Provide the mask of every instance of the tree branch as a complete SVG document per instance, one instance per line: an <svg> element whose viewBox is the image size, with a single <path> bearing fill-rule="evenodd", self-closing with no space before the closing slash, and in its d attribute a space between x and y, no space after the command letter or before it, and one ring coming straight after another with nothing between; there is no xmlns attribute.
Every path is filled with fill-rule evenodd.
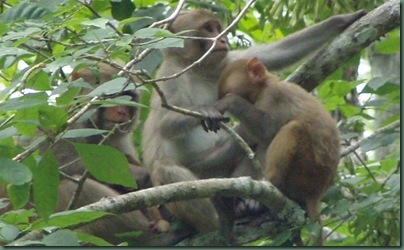
<svg viewBox="0 0 404 250"><path fill-rule="evenodd" d="M250 198L255 199L261 202L269 208L272 214L276 214L283 226L290 227L302 226L305 220L303 210L295 203L287 198L275 187L269 181L258 181L254 180L249 177L241 177L239 178L207 179L203 180L180 182L151 188L133 192L115 197L107 197L95 203L77 209L77 211L104 211L119 214L148 207L165 204L170 202L194 199L197 198L208 198L217 195L221 196ZM23 241L40 239L41 235L34 231L9 244L11 245L17 245ZM68 227L70 229L75 229L85 224ZM260 233L265 235L265 232Z"/></svg>
<svg viewBox="0 0 404 250"><path fill-rule="evenodd" d="M372 11L347 28L342 34L333 40L330 44L301 66L292 74L286 80L300 85L310 92L335 70L355 55L388 32L400 26L400 0L391 0Z"/></svg>

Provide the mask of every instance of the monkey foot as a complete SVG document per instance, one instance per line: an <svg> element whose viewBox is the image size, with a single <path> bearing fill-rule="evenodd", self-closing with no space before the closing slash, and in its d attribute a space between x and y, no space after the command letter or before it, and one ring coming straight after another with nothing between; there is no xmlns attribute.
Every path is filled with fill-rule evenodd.
<svg viewBox="0 0 404 250"><path fill-rule="evenodd" d="M237 199L235 208L235 212L236 218L241 218L252 215L257 215L267 211L267 208L262 204L258 201L253 199Z"/></svg>
<svg viewBox="0 0 404 250"><path fill-rule="evenodd" d="M168 221L161 219L159 220L151 221L149 224L150 231L157 234L168 231L170 226L170 223Z"/></svg>

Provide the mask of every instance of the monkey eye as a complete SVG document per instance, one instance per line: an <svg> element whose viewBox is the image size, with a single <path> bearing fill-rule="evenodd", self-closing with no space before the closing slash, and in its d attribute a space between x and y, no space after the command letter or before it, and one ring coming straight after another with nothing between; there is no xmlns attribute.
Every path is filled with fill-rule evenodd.
<svg viewBox="0 0 404 250"><path fill-rule="evenodd" d="M208 22L209 23L204 24L201 28L209 32L209 33L213 33L215 31L215 27L214 26L212 23Z"/></svg>

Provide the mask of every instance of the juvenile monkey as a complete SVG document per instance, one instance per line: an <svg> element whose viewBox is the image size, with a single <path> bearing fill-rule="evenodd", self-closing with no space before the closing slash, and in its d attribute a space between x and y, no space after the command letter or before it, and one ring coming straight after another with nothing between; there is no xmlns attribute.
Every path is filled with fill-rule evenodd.
<svg viewBox="0 0 404 250"><path fill-rule="evenodd" d="M182 181L216 177L229 177L239 163L244 152L226 132L218 129L218 122L223 120L223 116L212 108L218 99L218 80L225 66L238 59L253 57L257 57L271 70L284 68L302 59L317 49L330 41L347 27L365 14L363 10L356 13L334 16L324 21L291 35L275 43L258 45L244 50L229 51L227 40L223 37L215 45L213 52L200 64L176 78L158 84L165 96L169 104L201 112L209 117L203 121L206 127L217 132L207 134L201 125L201 120L161 108L161 99L154 90L151 101L151 110L144 126L143 135L144 163L148 170L155 185L162 185ZM218 216L215 208L208 199L179 202L168 205L169 211L201 232L213 231L219 227ZM211 46L211 41L186 39L183 48L168 48L163 50L164 60L157 74L157 78L169 76L179 72L196 60ZM175 33L187 30L192 30L186 35L204 37L215 37L222 31L222 25L219 19L210 12L205 10L192 10L182 12L172 24L169 30ZM244 138L248 136L241 134Z"/></svg>
<svg viewBox="0 0 404 250"><path fill-rule="evenodd" d="M236 116L258 143L258 147L266 149L265 158L263 164L265 178L273 184L288 197L302 206L306 211L310 220L320 222L320 204L321 200L334 179L339 160L339 133L335 121L320 101L296 84L281 81L278 77L269 73L264 66L256 57L252 59L242 59L234 62L225 68L220 81L219 96L223 98L218 101L216 106L221 113L227 111Z"/></svg>

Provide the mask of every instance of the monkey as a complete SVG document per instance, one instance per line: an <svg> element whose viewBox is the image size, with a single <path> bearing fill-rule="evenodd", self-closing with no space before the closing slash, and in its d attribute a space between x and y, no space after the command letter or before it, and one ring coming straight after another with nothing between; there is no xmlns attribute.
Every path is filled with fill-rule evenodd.
<svg viewBox="0 0 404 250"><path fill-rule="evenodd" d="M94 128L106 130L111 130L119 123L119 127L104 142L104 144L115 148L126 155L129 163L129 171L134 177L140 189L152 187L148 173L140 166L140 162L132 140L132 134L138 115L138 111L136 107L122 106L115 106L111 107L99 107L89 120L74 125L73 128ZM137 229L136 221L139 220L140 224L143 225L145 215L149 221L149 229L155 233L164 232L168 230L169 224L162 216L155 206L152 208L142 210L143 214L137 211L131 212L129 219L127 214L117 216L115 221L109 220L108 223L116 224L119 229L128 228ZM84 173L85 167L80 160L73 164L68 164L67 160L71 160L78 157L77 153L73 154L74 150L71 143L65 142L60 142L55 145L53 149L58 160L61 166L66 166L61 170L68 175L80 175ZM99 70L98 75L87 67L73 74L72 80L76 80L81 77L92 86L96 86L112 79L113 75L120 71L104 63L98 63ZM130 188L98 182L89 181L82 192L86 198L93 197L98 193L102 194L106 188L95 187L101 185L107 185L112 190L103 195L104 196L110 193L123 194L134 190ZM98 235L101 228L107 230L102 236L108 238L115 231L105 224L105 227L92 227ZM85 138L85 143L98 144L104 138L100 135L96 135ZM139 102L139 95L137 91L125 91L120 95L127 95L131 97L131 101ZM82 199L77 203L81 206L97 201L93 198L86 200ZM67 199L59 199L59 206L67 205L71 197L64 195ZM65 189L72 186L72 183L66 185ZM64 194L73 194L65 190ZM68 146L73 150L65 150ZM66 157L65 152L69 152ZM131 77L132 81L136 80ZM142 229L144 232L144 225ZM100 188L100 190L95 189Z"/></svg>
<svg viewBox="0 0 404 250"><path fill-rule="evenodd" d="M116 244L120 243L124 240L131 240L133 244L155 246L170 245L177 241L181 236L172 231L168 232L170 225L168 221L164 219L157 208L153 207L101 219L84 226L78 230L98 236L111 243ZM124 106L102 107L94 106L91 111L95 111L90 118L74 123L70 129L87 128L94 128L106 130L110 130L119 125L118 129L105 140L104 144L115 148L127 156L129 167L129 171L134 177L140 189L152 187L150 179L146 171L140 166L140 162L132 141L132 132L137 121L138 111L135 107ZM97 135L84 138L76 138L58 141L51 147L58 161L61 172L74 178L79 179L84 173L86 168L71 142L76 142L94 144L99 144L104 137ZM78 197L75 208L95 202L106 196L115 196L135 190L126 187L104 183L97 180L89 174L89 178L85 180L84 185ZM120 71L104 63L98 63L98 73L88 68L84 68L73 74L72 81L82 78L93 87L113 79L111 77ZM57 211L64 211L70 202L77 187L77 183L65 178L61 180L58 199L59 198ZM137 238L120 238L114 235L128 231L143 231L142 235ZM139 101L139 95L137 91L125 91L121 94L130 96L132 101ZM6 187L1 186L1 197L6 197ZM49 144L41 148L40 154L44 154L49 148ZM11 210L11 206L8 206L2 213ZM83 90L81 94L86 94L89 90Z"/></svg>
<svg viewBox="0 0 404 250"><path fill-rule="evenodd" d="M224 117L213 107L218 99L218 81L221 73L225 66L238 59L253 57L259 58L269 70L280 70L297 62L311 54L316 50L329 42L346 28L367 13L362 10L354 13L334 16L317 24L290 35L279 41L273 43L257 45L243 50L230 50L227 40L224 36L218 40L209 56L199 64L176 78L157 83L167 100L169 104L200 112L205 115L205 120L177 113L163 108L157 92L153 91L150 104L151 109L144 124L142 144L144 165L148 170L154 185L162 185L180 181L193 180L216 177L229 177L242 159L243 150L224 130L218 130L220 121L224 121ZM213 204L207 199L176 202L168 205L169 211L175 216L186 222L200 232L206 232L219 229L219 216ZM169 76L181 71L200 57L213 43L209 40L185 39L183 48L167 48L162 50L164 58L156 76L158 78ZM214 37L220 34L223 28L220 20L212 13L206 10L188 10L180 13L168 29L174 33L189 31L184 35L204 37ZM217 133L206 133L206 127L213 130ZM241 134L243 138L249 136ZM247 143L254 144L253 140Z"/></svg>
<svg viewBox="0 0 404 250"><path fill-rule="evenodd" d="M336 122L321 102L297 84L282 81L276 76L268 72L263 64L256 58L250 59L240 59L230 64L223 70L219 87L219 100L216 105L217 109L222 113L227 111L236 116L248 131L258 142L258 147L264 149L263 172L265 179L268 180L289 198L295 201L305 209L310 220L317 221L321 224L320 213L320 202L333 181L335 176L339 160L339 133ZM318 244L322 244L320 238Z"/></svg>

